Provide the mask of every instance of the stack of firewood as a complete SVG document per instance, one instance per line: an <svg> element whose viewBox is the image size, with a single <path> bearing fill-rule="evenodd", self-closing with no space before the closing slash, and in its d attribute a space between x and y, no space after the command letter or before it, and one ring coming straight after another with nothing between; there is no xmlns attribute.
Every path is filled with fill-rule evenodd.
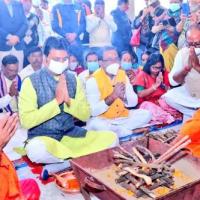
<svg viewBox="0 0 200 200"><path fill-rule="evenodd" d="M166 130L168 131L162 132L152 133L148 134L148 136L156 140L160 141L164 143L169 143L173 141L177 136L178 132L172 129L170 130Z"/></svg>
<svg viewBox="0 0 200 200"><path fill-rule="evenodd" d="M174 182L173 175L174 170L166 161L178 152L183 148L184 148L191 142L187 136L179 141L162 155L155 155L147 149L141 146L137 146L132 148L132 153L128 152L120 146L120 151L113 151L114 162L117 166L118 170L116 172L118 176L115 182L128 190L132 191L137 198L142 197L144 194L152 198L157 198L153 191L155 189L163 186L168 188L173 189Z"/></svg>

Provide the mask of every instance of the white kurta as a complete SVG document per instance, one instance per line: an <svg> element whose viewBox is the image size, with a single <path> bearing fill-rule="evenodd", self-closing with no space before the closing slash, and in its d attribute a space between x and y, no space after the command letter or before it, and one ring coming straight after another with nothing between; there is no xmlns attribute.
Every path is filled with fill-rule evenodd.
<svg viewBox="0 0 200 200"><path fill-rule="evenodd" d="M13 112L17 112L18 110L17 105L18 101L17 103L17 97L14 96L12 97L8 94L0 98L0 109L3 109L4 112L6 112L5 109L2 108L4 108L9 104ZM8 93L10 88L10 87L12 83L13 82L5 77L5 82L7 87Z"/></svg>
<svg viewBox="0 0 200 200"><path fill-rule="evenodd" d="M190 94L186 88L185 84L184 84L181 86L170 90L165 94L163 96L168 104L178 110L185 115L188 115L184 117L188 118L191 117L198 107L199 109L200 107L200 99L192 96ZM176 56L175 59L174 65L169 75L169 80L171 85L173 86L177 86L179 85L173 78L174 74L181 71L184 67L188 65L189 55L189 50L188 48L184 48L180 50L179 51ZM196 50L197 55L199 56L200 50L199 48L198 50ZM188 76L190 75L189 73Z"/></svg>
<svg viewBox="0 0 200 200"><path fill-rule="evenodd" d="M88 32L90 36L90 41L89 46L92 47L98 47L111 46L111 34L117 30L117 27L111 15L105 16L104 19L102 19L98 17L94 14L90 15L89 14L86 18L86 29Z"/></svg>
<svg viewBox="0 0 200 200"><path fill-rule="evenodd" d="M32 66L31 65L30 63L29 65L22 70L21 71L19 74L20 78L22 79L20 80L24 80L25 78L30 76L31 75L35 72Z"/></svg>
<svg viewBox="0 0 200 200"><path fill-rule="evenodd" d="M85 70L79 74L78 77L80 79L82 86L85 91L86 88L86 83L89 78L90 74L89 76L89 70Z"/></svg>
<svg viewBox="0 0 200 200"><path fill-rule="evenodd" d="M118 137L124 137L132 134L132 130L143 126L149 122L151 118L151 115L149 111L140 109L135 110L131 110L129 111L129 115L128 117L124 117L112 119L108 119L100 117L100 115L106 112L109 108L109 106L105 103L106 102L99 97L101 97L96 80L92 77L92 78L88 79L86 83L86 94L88 101L90 105L92 118L88 120L86 128L89 130L109 130L113 131L118 134ZM128 78L126 80L125 97L126 101L124 103L127 108L131 108L136 106L138 102L138 98L132 87Z"/></svg>

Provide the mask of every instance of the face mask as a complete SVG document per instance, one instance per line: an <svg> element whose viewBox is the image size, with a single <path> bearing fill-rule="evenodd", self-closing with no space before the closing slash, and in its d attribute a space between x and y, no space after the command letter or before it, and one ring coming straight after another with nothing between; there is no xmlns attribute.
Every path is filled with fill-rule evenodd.
<svg viewBox="0 0 200 200"><path fill-rule="evenodd" d="M62 63L63 62L59 62L57 61L51 60L48 68L50 71L58 75L62 74L67 68L68 66L68 60Z"/></svg>
<svg viewBox="0 0 200 200"><path fill-rule="evenodd" d="M195 48L196 55L198 55L199 57L200 53L200 48Z"/></svg>
<svg viewBox="0 0 200 200"><path fill-rule="evenodd" d="M108 66L107 65L106 71L108 74L116 76L114 75L117 75L120 65L118 63L114 63L112 64Z"/></svg>
<svg viewBox="0 0 200 200"><path fill-rule="evenodd" d="M179 11L181 7L179 3L171 3L169 7L169 8L172 12L176 12L178 9Z"/></svg>
<svg viewBox="0 0 200 200"><path fill-rule="evenodd" d="M78 65L78 62L74 62L70 63L69 67L70 69L70 70L74 71Z"/></svg>
<svg viewBox="0 0 200 200"><path fill-rule="evenodd" d="M123 68L126 72L126 70L130 70L132 67L132 63L128 62L122 62L121 64L122 70Z"/></svg>
<svg viewBox="0 0 200 200"><path fill-rule="evenodd" d="M95 72L99 67L99 63L94 61L95 62L87 62L87 67L90 72Z"/></svg>

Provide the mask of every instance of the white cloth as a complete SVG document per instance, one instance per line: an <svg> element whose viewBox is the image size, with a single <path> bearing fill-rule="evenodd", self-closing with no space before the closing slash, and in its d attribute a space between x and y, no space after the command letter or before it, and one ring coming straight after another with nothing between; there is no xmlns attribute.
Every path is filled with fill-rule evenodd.
<svg viewBox="0 0 200 200"><path fill-rule="evenodd" d="M31 65L30 63L28 66L27 66L22 70L21 71L19 74L19 76L20 76L22 81L27 77L28 77L34 73L35 72L32 66Z"/></svg>
<svg viewBox="0 0 200 200"><path fill-rule="evenodd" d="M89 77L89 70L85 70L79 74L78 77L80 79L83 89L86 90L86 83Z"/></svg>
<svg viewBox="0 0 200 200"><path fill-rule="evenodd" d="M127 136L132 134L132 130L143 127L145 125L151 120L151 114L149 111L141 109L137 109L135 110L130 110L129 112L129 116L127 117L112 119L107 119L100 117L94 117L88 120L86 128L88 130L109 130L115 132L118 136L119 138Z"/></svg>
<svg viewBox="0 0 200 200"><path fill-rule="evenodd" d="M28 157L32 162L39 163L47 163L45 164L56 163L63 162L63 160L55 157L47 151L46 147L44 143L44 142L37 138L33 138L35 139L30 140L26 146L26 152Z"/></svg>
<svg viewBox="0 0 200 200"><path fill-rule="evenodd" d="M20 127L16 130L16 132L13 137L12 137L8 143L4 148L3 150L7 156L8 156L11 161L16 160L21 158L21 155L15 152L14 149L20 147L24 147L25 143L26 139L27 141L28 136L27 134L27 130Z"/></svg>
<svg viewBox="0 0 200 200"><path fill-rule="evenodd" d="M48 152L45 145L43 141L42 141L38 138L34 138L30 140L26 146L26 150L28 158L33 162L38 163L50 164L51 163L60 163L64 161L62 159L57 158ZM116 147L115 146L119 145L119 141L117 140L115 140L112 145L108 148Z"/></svg>
<svg viewBox="0 0 200 200"><path fill-rule="evenodd" d="M112 16L110 15L105 16L104 19L102 19L98 17L94 14L90 15L89 14L86 18L86 29L88 32L90 36L90 41L89 46L92 47L98 47L111 46L111 34L117 30L117 26L114 21Z"/></svg>
<svg viewBox="0 0 200 200"><path fill-rule="evenodd" d="M95 117L100 115L106 112L109 108L109 107L105 102L104 100L101 100L101 95L96 81L94 77L92 77L86 81L86 93L87 99L90 105L91 113L92 116ZM136 106L138 102L138 98L136 94L133 89L132 85L131 85L129 80L127 76L126 78L125 95L126 103L125 101L125 106L128 108L134 107Z"/></svg>
<svg viewBox="0 0 200 200"><path fill-rule="evenodd" d="M134 110L130 110L129 112L129 116L127 117L111 119L106 119L99 116L100 115L106 112L109 108L109 107L105 102L105 101L100 99L100 92L96 81L93 77L89 79L88 79L86 83L86 94L88 101L90 105L92 118L88 120L87 124L86 129L91 130L109 130L113 131L117 133L118 137L124 137L132 134L132 130L138 128L139 128L147 124L151 119L151 115L149 111L140 109ZM138 102L138 98L132 87L128 78L126 79L125 98L126 99L125 106L128 107L134 107L136 106Z"/></svg>
<svg viewBox="0 0 200 200"><path fill-rule="evenodd" d="M5 108L9 103L10 105L10 106L13 112L17 112L18 110L18 105L17 107L18 102L17 101L17 97L14 96L12 97L8 94L0 98L0 109L3 109L4 112L6 112L5 109L2 108ZM9 90L9 89L12 83L13 82L5 77L5 81L7 88L8 92Z"/></svg>
<svg viewBox="0 0 200 200"><path fill-rule="evenodd" d="M162 96L164 97L164 98L169 105L178 110L185 115L184 118L192 117L193 113L195 112L197 108L200 108L200 99L193 97L190 94L186 88L185 84L184 84L181 86L170 90ZM173 78L174 75L179 72L186 66L188 65L189 53L189 49L186 47L178 51L177 56L176 54L174 65L169 75L169 80L171 85L174 86L178 86L179 84ZM196 51L197 55L199 55L200 51L200 49Z"/></svg>

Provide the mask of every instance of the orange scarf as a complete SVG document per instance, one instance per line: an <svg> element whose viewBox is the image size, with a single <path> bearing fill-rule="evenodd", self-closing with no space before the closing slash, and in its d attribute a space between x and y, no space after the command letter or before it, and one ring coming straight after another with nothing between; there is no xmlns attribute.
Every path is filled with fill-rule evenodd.
<svg viewBox="0 0 200 200"><path fill-rule="evenodd" d="M0 192L0 199L3 200L19 200L23 199L22 196L18 179L15 169L12 163L2 151L0 154Z"/></svg>
<svg viewBox="0 0 200 200"><path fill-rule="evenodd" d="M113 86L115 86L117 82L118 83L122 83L126 84L126 75L124 71L123 70L119 70L118 73L112 82L108 75L107 76L103 69L98 69L93 75L94 78L96 79L97 83L101 96L101 100L105 100L108 96L112 94L113 90ZM100 116L105 118L112 119L122 117L128 117L129 111L125 108L124 103L121 99L117 98L110 106L108 110Z"/></svg>

